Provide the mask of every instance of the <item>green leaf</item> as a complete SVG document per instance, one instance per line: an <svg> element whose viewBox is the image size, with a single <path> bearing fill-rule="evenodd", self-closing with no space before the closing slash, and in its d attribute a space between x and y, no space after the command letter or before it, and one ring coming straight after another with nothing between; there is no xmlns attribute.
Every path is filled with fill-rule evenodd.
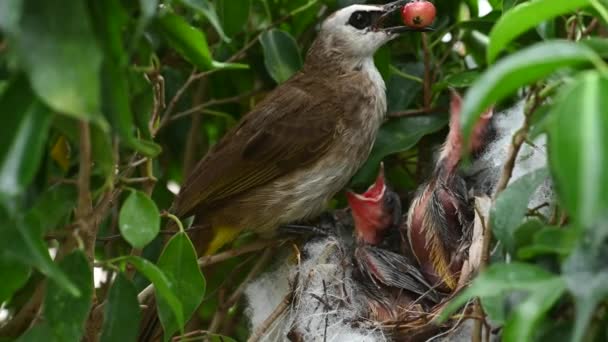
<svg viewBox="0 0 608 342"><path fill-rule="evenodd" d="M562 266L562 270L567 286L574 299L576 311L575 325L571 341L582 341L585 335L587 326L593 317L597 305L608 297L608 264L605 263L608 258L608 249L603 241L582 241L578 247ZM607 228L605 223L603 228Z"/></svg>
<svg viewBox="0 0 608 342"><path fill-rule="evenodd" d="M102 332L100 342L106 342L123 341L125 342L136 341L139 331L139 326L141 318L141 314L136 290L132 283L121 273L118 273L109 292L105 311Z"/></svg>
<svg viewBox="0 0 608 342"><path fill-rule="evenodd" d="M608 163L608 122L605 111L608 105L608 79L595 72L587 72L580 75L575 82L561 93L554 104L549 125L549 159L560 200L574 220L586 228L591 229L600 216L608 211Z"/></svg>
<svg viewBox="0 0 608 342"><path fill-rule="evenodd" d="M216 0L215 3L217 13L227 36L231 37L244 30L248 22L250 12L251 2L250 0Z"/></svg>
<svg viewBox="0 0 608 342"><path fill-rule="evenodd" d="M82 251L78 250L66 256L59 264L60 268L68 275L80 291L80 296L76 297L59 286L52 282L48 284L44 304L44 316L55 336L60 341L80 341L84 331L84 326L86 321L92 304L93 288L93 275L89 264L86 257Z"/></svg>
<svg viewBox="0 0 608 342"><path fill-rule="evenodd" d="M404 117L391 120L382 126L379 131L375 142L369 157L367 161L354 177L352 181L352 185L363 185L368 184L376 175L381 161L388 155L405 151L415 146L422 137L426 135L438 131L447 124L447 120L444 116L428 115L426 116L418 116Z"/></svg>
<svg viewBox="0 0 608 342"><path fill-rule="evenodd" d="M77 192L73 184L57 184L46 189L46 191L40 195L34 205L26 214L26 221L29 227L39 227L38 235L41 236L46 232L56 228L66 216L73 212L76 206Z"/></svg>
<svg viewBox="0 0 608 342"><path fill-rule="evenodd" d="M185 232L180 232L171 238L159 258L157 265L171 281L172 289L182 304L183 317L187 320L196 310L204 298L206 287L206 283L197 262L197 257L196 252L192 243ZM178 330L182 330L184 328L178 325L169 305L163 299L158 300L159 315L165 332L165 337L169 337Z"/></svg>
<svg viewBox="0 0 608 342"><path fill-rule="evenodd" d="M157 19L163 34L170 46L185 59L200 69L204 70L212 68L212 56L208 46L206 38L203 32L191 26L183 19L179 16L168 11L164 11Z"/></svg>
<svg viewBox="0 0 608 342"><path fill-rule="evenodd" d="M97 41L92 31L85 0L65 0L49 1L23 0L23 10L19 25L15 30L15 34L10 36L11 44L24 68L34 91L46 104L56 111L84 119L94 119L102 125L103 121L99 115L100 109L100 83L99 79L102 54L97 45ZM78 20L63 20L59 18L78 18Z"/></svg>
<svg viewBox="0 0 608 342"><path fill-rule="evenodd" d="M154 239L158 234L160 230L160 214L156 205L145 193L138 191L132 191L121 207L119 215L119 227L121 234L129 244L136 248L140 249L144 247Z"/></svg>
<svg viewBox="0 0 608 342"><path fill-rule="evenodd" d="M492 231L510 253L514 251L514 232L521 224L527 212L530 197L542 183L548 179L549 174L547 168L543 168L526 174L509 185L504 191L499 194L491 211L491 219Z"/></svg>
<svg viewBox="0 0 608 342"><path fill-rule="evenodd" d="M42 341L53 342L58 341L53 335L48 323L46 322L42 322L29 329L18 338L14 342L38 342Z"/></svg>
<svg viewBox="0 0 608 342"><path fill-rule="evenodd" d="M566 228L558 227L546 227L534 234L533 242L528 246L522 248L517 251L517 256L521 259L529 259L541 255L552 254L556 254L563 257L568 256L574 248L578 240L580 232L573 227Z"/></svg>
<svg viewBox="0 0 608 342"><path fill-rule="evenodd" d="M47 245L42 239L40 233L42 230L39 226L35 225L35 220L25 220L22 214L13 208L9 209L3 206L0 200L0 257L3 258L9 257L15 259L24 264L34 267L54 281L63 289L69 292L73 295L79 295L80 291L68 277L61 270L50 257Z"/></svg>
<svg viewBox="0 0 608 342"><path fill-rule="evenodd" d="M490 34L490 43L488 46L487 54L488 64L492 64L500 52L505 50L508 44L519 35L531 29L540 24L544 21L560 15L575 11L577 9L589 6L590 0L535 0L523 3L508 11L498 20Z"/></svg>
<svg viewBox="0 0 608 342"><path fill-rule="evenodd" d="M474 84L467 92L463 102L461 114L463 135L467 140L474 126L483 111L503 99L523 86L547 76L562 68L575 66L591 62L598 62L599 58L593 51L584 45L565 41L556 40L536 44L511 55L503 59L487 70Z"/></svg>
<svg viewBox="0 0 608 342"><path fill-rule="evenodd" d="M2 282L0 282L0 304L11 298L13 294L25 284L31 273L31 269L27 266L20 263L10 258L0 256L0 274L2 274Z"/></svg>
<svg viewBox="0 0 608 342"><path fill-rule="evenodd" d="M158 299L157 303L163 301L170 307L179 327L183 327L185 323L185 319L183 313L182 305L176 294L173 290L174 286L164 273L164 272L152 263L140 257L130 256L125 258L125 260L132 264L137 270L153 283L155 290L157 300Z"/></svg>
<svg viewBox="0 0 608 342"><path fill-rule="evenodd" d="M271 77L278 83L282 83L289 79L293 74L301 68L302 64L302 59L295 39L287 32L275 29L273 29L263 33L260 37L260 41L264 52L264 60L266 68Z"/></svg>
<svg viewBox="0 0 608 342"><path fill-rule="evenodd" d="M34 97L25 79L20 78L10 84L0 99L0 106L5 113L0 131L0 195L13 196L21 194L34 178L41 160L52 117L50 111Z"/></svg>
<svg viewBox="0 0 608 342"><path fill-rule="evenodd" d="M508 264L494 264L490 266L475 279L473 281L472 285L466 289L449 303L440 314L439 320L444 321L454 312L474 297L491 297L502 296L514 290L534 291L540 288L549 280L556 279L555 275L537 266L529 264L515 262Z"/></svg>
<svg viewBox="0 0 608 342"><path fill-rule="evenodd" d="M529 294L529 295L523 302L518 305L505 324L503 334L503 341L507 342L532 341L540 323L545 315L553 306L566 290L566 285L562 278L555 278L543 281L537 283L537 289Z"/></svg>
<svg viewBox="0 0 608 342"><path fill-rule="evenodd" d="M223 40L228 43L231 41L225 34L214 5L210 2L206 0L181 0L182 3L196 11L206 17L209 22L213 27L221 38Z"/></svg>

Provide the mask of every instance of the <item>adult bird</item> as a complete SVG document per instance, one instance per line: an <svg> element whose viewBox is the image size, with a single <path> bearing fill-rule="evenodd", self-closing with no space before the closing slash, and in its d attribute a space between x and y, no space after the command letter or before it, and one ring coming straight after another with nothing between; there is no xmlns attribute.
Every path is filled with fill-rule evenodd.
<svg viewBox="0 0 608 342"><path fill-rule="evenodd" d="M323 211L327 203L349 180L367 158L387 108L384 82L374 64L373 57L379 47L410 29L404 26L384 27L388 17L409 1L400 0L386 5L353 5L339 10L331 15L322 23L319 33L309 49L302 69L274 90L221 139L196 166L185 181L170 210L174 214L181 218L195 216L194 225L210 226L210 231L201 231L192 240L202 254L213 254L244 230L249 229L263 235L272 235L279 226L313 218Z"/></svg>

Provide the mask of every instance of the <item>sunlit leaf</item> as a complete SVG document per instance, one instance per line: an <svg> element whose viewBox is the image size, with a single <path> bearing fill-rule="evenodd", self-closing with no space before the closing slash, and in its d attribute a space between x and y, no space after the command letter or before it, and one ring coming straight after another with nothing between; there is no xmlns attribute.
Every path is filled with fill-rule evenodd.
<svg viewBox="0 0 608 342"><path fill-rule="evenodd" d="M164 11L157 19L161 29L169 45L179 53L183 57L198 68L202 70L210 69L212 66L212 57L204 33L188 24L182 17L168 11Z"/></svg>
<svg viewBox="0 0 608 342"><path fill-rule="evenodd" d="M214 4L207 0L181 0L181 2L205 16L209 22L224 41L230 42L230 38L227 37L219 20Z"/></svg>
<svg viewBox="0 0 608 342"><path fill-rule="evenodd" d="M506 46L519 35L540 24L544 21L565 13L572 12L577 9L586 7L591 2L588 0L535 0L522 3L508 11L498 20L490 34L490 43L488 47L487 54L488 63L492 64L500 52L505 50Z"/></svg>
<svg viewBox="0 0 608 342"><path fill-rule="evenodd" d="M92 30L88 11L84 0L67 0L49 1L23 0L23 10L18 27L12 27L11 44L26 72L35 93L50 107L60 113L68 114L78 118L93 119L100 123L104 123L100 116L100 82L99 78L102 55ZM58 18L78 18L78 20L62 20Z"/></svg>
<svg viewBox="0 0 608 342"><path fill-rule="evenodd" d="M588 72L580 75L573 84L562 92L553 107L551 122L549 126L549 158L560 199L574 220L586 228L592 228L599 217L608 211L608 175L608 122L605 111L608 106L608 78L594 72Z"/></svg>
<svg viewBox="0 0 608 342"><path fill-rule="evenodd" d="M132 191L121 207L119 218L119 226L121 234L133 247L141 249L153 240L158 234L160 230L160 214L156 205L145 193L138 191Z"/></svg>
<svg viewBox="0 0 608 342"><path fill-rule="evenodd" d="M598 61L599 57L591 49L584 45L565 41L556 40L548 42L539 43L508 56L489 68L486 72L482 74L468 91L464 99L461 112L463 135L465 139L469 137L473 127L479 117L484 110L494 105L523 86L552 74L561 68L571 67L587 63Z"/></svg>
<svg viewBox="0 0 608 342"><path fill-rule="evenodd" d="M273 29L263 33L260 37L260 41L263 48L265 65L268 72L273 79L278 83L283 83L293 75L302 66L302 59L295 39L287 32L275 29Z"/></svg>

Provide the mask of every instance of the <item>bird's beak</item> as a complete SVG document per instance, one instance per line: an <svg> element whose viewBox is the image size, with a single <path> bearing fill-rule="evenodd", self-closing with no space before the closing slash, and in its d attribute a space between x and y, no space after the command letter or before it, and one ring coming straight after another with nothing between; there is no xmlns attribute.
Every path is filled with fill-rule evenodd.
<svg viewBox="0 0 608 342"><path fill-rule="evenodd" d="M389 19L400 12L403 7L413 0L398 0L381 6L381 10L382 14L377 18L373 26L375 30L385 32L391 35L395 35L400 34L406 32L426 32L433 31L432 27L418 28L414 28L406 26L401 24L393 26L387 26L386 24L390 21Z"/></svg>
<svg viewBox="0 0 608 342"><path fill-rule="evenodd" d="M363 194L358 194L350 191L346 193L349 206L351 209L355 225L355 230L358 241L374 245L379 243L385 230L396 224L400 217L401 210L398 196L386 187L383 167L381 166L378 176L374 184L369 187Z"/></svg>

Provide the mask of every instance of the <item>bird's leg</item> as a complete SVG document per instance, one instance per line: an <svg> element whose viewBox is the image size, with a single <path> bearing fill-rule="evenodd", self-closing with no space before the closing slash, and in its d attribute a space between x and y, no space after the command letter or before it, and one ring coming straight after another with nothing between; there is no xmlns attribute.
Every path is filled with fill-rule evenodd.
<svg viewBox="0 0 608 342"><path fill-rule="evenodd" d="M305 223L285 224L280 226L279 229L281 233L292 235L308 235L321 236L326 237L332 235L335 230L337 222L333 214L327 212L323 212L319 217L315 224Z"/></svg>

